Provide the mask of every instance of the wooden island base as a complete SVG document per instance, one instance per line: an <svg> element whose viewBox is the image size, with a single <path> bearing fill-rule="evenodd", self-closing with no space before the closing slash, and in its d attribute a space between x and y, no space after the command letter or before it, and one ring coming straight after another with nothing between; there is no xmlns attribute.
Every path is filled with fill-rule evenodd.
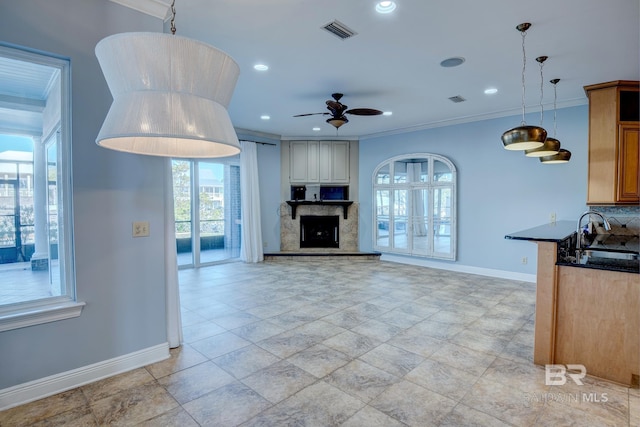
<svg viewBox="0 0 640 427"><path fill-rule="evenodd" d="M566 266L557 266L557 242L536 242L538 246L537 284L534 354L534 363L539 365L554 364L581 364L585 366L589 375L612 381L627 386L637 387L640 375L640 274Z"/></svg>

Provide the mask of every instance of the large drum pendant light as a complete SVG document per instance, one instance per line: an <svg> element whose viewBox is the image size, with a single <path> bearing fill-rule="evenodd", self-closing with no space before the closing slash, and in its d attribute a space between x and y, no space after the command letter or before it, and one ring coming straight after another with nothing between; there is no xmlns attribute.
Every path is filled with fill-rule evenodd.
<svg viewBox="0 0 640 427"><path fill-rule="evenodd" d="M97 145L114 150L146 155L181 158L210 158L231 156L240 152L240 145L227 110L239 75L239 68L236 62L225 53L205 43L175 35L174 17L172 18L171 34L159 33L123 33L110 36L98 42L95 52L112 95L113 102L96 140ZM172 3L173 17L176 9Z"/></svg>
<svg viewBox="0 0 640 427"><path fill-rule="evenodd" d="M525 116L525 79L526 61L525 40L526 32L530 27L531 23L522 23L515 28L521 32L522 38L523 63L522 72L522 120L521 125L504 132L501 138L505 149L510 150L524 150L537 148L542 146L547 137L547 133L545 129L538 126L526 125Z"/></svg>

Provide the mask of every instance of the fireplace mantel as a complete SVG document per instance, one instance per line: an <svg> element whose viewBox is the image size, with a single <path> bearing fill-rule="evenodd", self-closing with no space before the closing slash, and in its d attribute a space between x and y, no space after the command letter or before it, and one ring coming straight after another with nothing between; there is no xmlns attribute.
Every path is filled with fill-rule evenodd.
<svg viewBox="0 0 640 427"><path fill-rule="evenodd" d="M296 220L296 210L298 206L305 205L325 205L342 206L343 210L343 215L344 219L347 219L347 215L348 207L353 204L353 201L335 200L313 201L295 201L291 200L286 202L292 209L292 219Z"/></svg>

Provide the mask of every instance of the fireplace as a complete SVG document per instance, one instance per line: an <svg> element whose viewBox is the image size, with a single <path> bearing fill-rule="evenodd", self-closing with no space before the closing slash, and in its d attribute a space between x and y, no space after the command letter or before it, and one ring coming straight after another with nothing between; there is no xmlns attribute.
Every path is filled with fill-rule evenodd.
<svg viewBox="0 0 640 427"><path fill-rule="evenodd" d="M279 211L280 217L280 251L286 252L322 253L347 252L358 252L358 230L359 206L357 202L331 201L312 202L307 204L301 203L295 207L291 205L292 201L286 201L281 203ZM328 216L339 217L337 237L334 241L332 237L331 245L322 247L316 246L312 247L308 246L301 247L301 237L302 231L301 218L305 216L317 217ZM334 205L334 203L349 203L349 206ZM307 241L310 236L307 229L306 235Z"/></svg>
<svg viewBox="0 0 640 427"><path fill-rule="evenodd" d="M326 216L304 215L300 217L300 248L339 248L339 224L340 218L338 215Z"/></svg>

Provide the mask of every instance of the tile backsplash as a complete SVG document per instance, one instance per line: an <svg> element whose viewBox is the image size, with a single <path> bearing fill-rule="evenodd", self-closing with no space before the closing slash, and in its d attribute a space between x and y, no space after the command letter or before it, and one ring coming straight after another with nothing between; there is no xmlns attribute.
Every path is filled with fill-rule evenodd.
<svg viewBox="0 0 640 427"><path fill-rule="evenodd" d="M614 206L599 206L597 207L591 207L591 209L602 213L610 222L612 229L610 233L616 235L640 235L640 206L626 206L622 207Z"/></svg>

